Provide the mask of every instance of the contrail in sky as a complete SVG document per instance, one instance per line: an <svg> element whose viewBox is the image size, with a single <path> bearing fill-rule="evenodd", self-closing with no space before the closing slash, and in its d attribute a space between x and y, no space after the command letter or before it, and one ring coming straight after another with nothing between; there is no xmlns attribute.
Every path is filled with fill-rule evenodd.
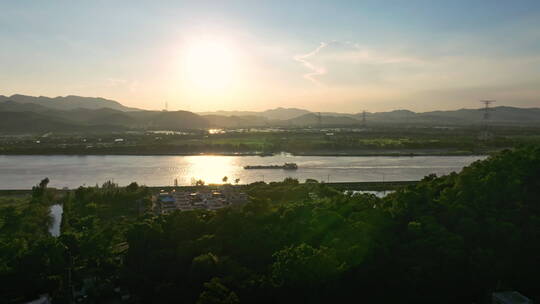
<svg viewBox="0 0 540 304"><path fill-rule="evenodd" d="M306 68L310 70L311 72L304 74L303 77L311 81L316 84L320 85L321 83L314 76L322 75L326 74L326 70L324 67L320 67L313 64L308 61L309 57L313 56L320 52L321 49L325 48L328 44L322 41L316 49L309 53L295 56L293 59L303 64Z"/></svg>

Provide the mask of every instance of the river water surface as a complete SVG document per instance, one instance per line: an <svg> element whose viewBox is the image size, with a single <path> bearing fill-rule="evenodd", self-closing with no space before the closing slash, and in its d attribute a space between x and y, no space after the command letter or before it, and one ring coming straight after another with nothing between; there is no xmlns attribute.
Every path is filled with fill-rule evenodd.
<svg viewBox="0 0 540 304"><path fill-rule="evenodd" d="M160 186L173 185L176 178L179 185L190 185L194 179L201 179L207 183L221 183L224 176L228 177L231 183L238 177L241 184L264 180L265 182L282 180L286 177L292 177L303 181L309 178L321 181L340 182L379 181L403 181L420 180L423 176L433 173L441 175L460 170L476 160L484 159L486 156L427 156L405 157L371 156L360 157L296 156L282 154L268 157L252 156L217 156L213 155L185 156L70 156L63 155L49 156L24 156L0 155L0 189L28 189L47 176L50 180L50 186L60 188L75 188L82 185L90 186L110 180L125 186L133 181L150 186ZM281 165L286 162L298 163L299 169L294 171L278 169L246 170L242 168L247 165Z"/></svg>

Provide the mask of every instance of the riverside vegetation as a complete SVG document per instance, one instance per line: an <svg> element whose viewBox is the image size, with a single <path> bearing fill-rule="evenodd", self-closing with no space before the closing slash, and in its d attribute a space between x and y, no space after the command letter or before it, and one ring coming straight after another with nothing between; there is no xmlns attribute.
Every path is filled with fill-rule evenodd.
<svg viewBox="0 0 540 304"><path fill-rule="evenodd" d="M368 302L438 303L488 303L490 291L516 290L535 300L540 300L537 273L540 265L540 146L528 146L500 152L447 176L427 176L417 184L401 188L382 199L368 194L347 195L325 184L311 180L301 184L292 179L270 184L259 182L245 186L252 202L238 208L227 208L215 211L189 211L157 216L151 211L150 190L135 183L123 188L109 182L100 187L81 187L76 190L60 193L48 188L46 179L35 187L29 197L1 199L0 215L0 298L7 303L16 303L47 291L57 303L67 303L72 295L71 287L78 292L84 285L88 302L101 303L129 293L131 302L138 303L338 303L351 299ZM64 207L61 236L55 238L47 234L48 205L59 201Z"/></svg>
<svg viewBox="0 0 540 304"><path fill-rule="evenodd" d="M121 132L89 132L6 135L0 134L0 154L45 155L49 154L80 155L196 155L201 153L216 154L262 154L288 152L299 155L458 155L484 154L524 144L540 144L539 128L535 127L523 127L493 126L490 130L492 136L487 140L479 140L479 136L483 130L483 126L441 129L429 127L388 127L379 126L362 129L345 128L329 129L320 128L306 129L295 128L271 129L237 129L201 130L194 130L187 132L179 132L165 131L160 133L139 131Z"/></svg>

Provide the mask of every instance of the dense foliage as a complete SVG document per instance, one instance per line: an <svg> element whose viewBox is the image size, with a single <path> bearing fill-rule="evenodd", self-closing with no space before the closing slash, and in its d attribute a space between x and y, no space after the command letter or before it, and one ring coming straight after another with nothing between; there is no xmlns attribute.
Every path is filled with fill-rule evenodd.
<svg viewBox="0 0 540 304"><path fill-rule="evenodd" d="M177 212L163 216L149 212L148 189L133 184L123 189L109 182L102 187L81 188L63 198L65 214L62 236L57 240L44 235L34 236L41 241L24 249L24 256L34 257L32 271L53 285L37 285L44 291L65 290L67 273L58 270L65 266L72 270L73 280L79 282L92 277L96 283L89 293L96 299L107 299L116 285L129 291L134 302L150 303L339 303L351 299L366 302L441 303L488 303L490 291L516 290L536 300L540 299L537 276L540 262L540 147L525 147L511 151L505 151L471 165L460 172L441 177L429 176L416 185L403 188L382 199L366 194L349 195L313 181L304 184L292 179L277 183L255 183L247 187L251 202L239 208L227 208L216 211ZM18 251L2 251L1 276L16 276L27 269L16 262ZM26 228L9 226L9 209L1 209L3 227L8 227L25 239ZM19 242L7 236L2 228L2 250ZM72 258L55 265L56 251L68 252ZM2 295L8 299L15 294L3 286ZM57 281L50 279L56 273Z"/></svg>
<svg viewBox="0 0 540 304"><path fill-rule="evenodd" d="M137 218L140 211L148 207L148 190L134 183L123 189L108 181L101 187L81 187L73 192L61 193L47 188L48 179L44 179L40 184L33 188L31 197L3 199L0 209L0 281L0 303L19 303L25 300L30 300L42 293L48 293L55 299L55 303L67 303L73 296L72 290L80 290L85 280L96 281L91 291L91 296L98 299L113 290L115 277L119 271L120 263L118 249L124 240L123 233ZM63 204L62 235L57 238L50 235L48 229L52 220L49 209L51 204Z"/></svg>
<svg viewBox="0 0 540 304"><path fill-rule="evenodd" d="M241 302L334 302L354 298L368 301L430 303L484 302L491 291L513 289L538 299L536 272L540 267L540 149L525 148L518 151L506 151L466 168L460 173L442 177L429 176L416 186L402 189L384 199L368 195L349 196L334 192L323 185L315 185L310 191L315 197L290 180L280 183L252 185L250 193L255 200L241 210L221 210L216 213L202 212L177 213L167 217L153 218L137 224L128 233L129 248L125 266L126 283L145 301L176 302L179 295L187 302L205 301L198 296L204 292L205 284L215 284L215 280L235 294Z"/></svg>
<svg viewBox="0 0 540 304"><path fill-rule="evenodd" d="M47 178L34 188L30 197L11 197L2 199L0 209L0 301L13 300L21 301L28 297L32 297L43 290L54 290L59 288L59 277L62 273L64 265L61 244L47 232L52 219L49 216L49 205L56 195L51 191L47 191Z"/></svg>

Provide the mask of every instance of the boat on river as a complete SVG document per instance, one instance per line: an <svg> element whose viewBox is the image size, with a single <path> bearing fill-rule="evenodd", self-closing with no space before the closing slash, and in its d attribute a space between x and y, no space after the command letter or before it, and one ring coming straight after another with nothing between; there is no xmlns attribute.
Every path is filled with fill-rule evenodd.
<svg viewBox="0 0 540 304"><path fill-rule="evenodd" d="M244 169L248 170L251 169L277 169L292 170L296 170L298 169L298 165L295 163L286 163L282 165L252 165L244 166Z"/></svg>

